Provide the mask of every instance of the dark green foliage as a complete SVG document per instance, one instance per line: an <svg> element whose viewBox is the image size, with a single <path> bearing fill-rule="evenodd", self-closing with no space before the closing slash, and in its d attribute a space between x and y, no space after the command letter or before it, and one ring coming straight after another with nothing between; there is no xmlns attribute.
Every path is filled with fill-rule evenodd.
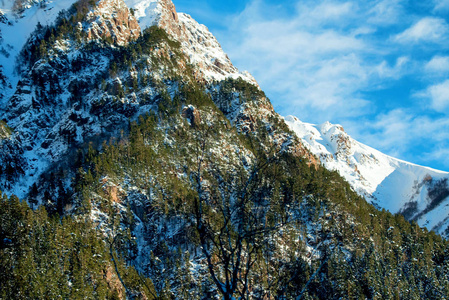
<svg viewBox="0 0 449 300"><path fill-rule="evenodd" d="M152 26L145 29L142 34L141 38L137 42L136 47L140 44L144 53L148 54L152 51L152 47L155 47L163 43L167 43L172 50L180 50L180 43L171 39L168 35L165 30L156 26Z"/></svg>
<svg viewBox="0 0 449 300"><path fill-rule="evenodd" d="M72 24L75 24L84 20L85 17L89 10L95 7L96 5L96 0L77 0L79 1L75 2L69 10L72 16L70 20Z"/></svg>
<svg viewBox="0 0 449 300"><path fill-rule="evenodd" d="M246 99L250 100L251 99L256 99L259 97L265 97L265 93L256 86L244 80L240 77L237 79L228 78L221 82L220 83L223 92L226 93L238 92L239 93Z"/></svg>
<svg viewBox="0 0 449 300"><path fill-rule="evenodd" d="M0 121L0 141L3 138L5 138L12 134L13 131L12 130L7 124L5 121L1 120Z"/></svg>
<svg viewBox="0 0 449 300"><path fill-rule="evenodd" d="M285 171L281 177L281 188L285 203L294 206L294 199L306 197L307 201L301 204L302 222L315 224L317 240L313 243L321 257L312 264L312 268L308 269L306 261L299 257L283 267L287 272L277 279L285 281L278 287L287 298L303 293L312 299L367 298L391 299L398 295L402 299L424 298L429 299L438 299L449 294L449 260L447 249L448 243L433 233L428 233L414 224L410 224L400 215L392 215L385 211L378 211L353 192L345 181L335 172L328 171L323 168L306 168L297 158L286 156L282 159L287 162ZM306 283L316 271L316 276L305 289ZM290 286L290 280L299 282Z"/></svg>
<svg viewBox="0 0 449 300"><path fill-rule="evenodd" d="M206 94L203 89L202 89L196 85L192 84L186 84L181 87L181 89L180 93L182 100L183 98L186 104L190 104L196 107L200 108L205 106L214 107L215 107L215 105L212 100L210 96L211 95Z"/></svg>
<svg viewBox="0 0 449 300"><path fill-rule="evenodd" d="M23 148L20 147L18 143L14 142L13 140L7 139L8 140L1 141L3 149L7 149L10 151L0 151L0 158L3 163L0 166L0 188L7 188L10 182L18 178L26 172L24 171L27 167L27 163L22 156L24 152Z"/></svg>
<svg viewBox="0 0 449 300"><path fill-rule="evenodd" d="M397 297L405 299L421 298L438 299L449 293L449 259L446 241L408 222L401 216L378 210L352 191L348 183L335 171L329 171L320 166L309 166L306 160L283 151L258 174L260 185L251 188L251 208L266 212L266 225L279 230L268 230L257 240L258 246L249 281L254 298L273 297L294 298L301 294L304 299L327 299L352 298L387 299ZM211 144L223 137L223 128L216 130L201 125L197 128L180 128L176 120L184 103L215 110L210 98L198 88L185 85L173 99L167 94L161 93L159 113L140 117L137 122L130 122L129 129L120 139L103 145L100 152L87 150L79 181L87 188L101 195L98 183L103 176L114 178L127 177L144 190L152 190L154 198L148 198L146 210L139 218L163 223L147 223L147 238L159 239L153 226L170 226L174 219L185 226L179 236L157 243L153 251L157 259L150 258L151 273L159 292L168 291L168 279L177 292L184 293L193 289L186 277L187 271L180 260L184 257L177 254L180 247L189 248L192 243L198 245L199 239L191 221L198 194L193 180L185 182L176 175L181 172L195 176L197 151L187 147L188 143L201 143L202 139ZM203 175L212 186L207 192L211 200L206 208L209 229L222 228L223 222L216 203L227 193L236 193L237 165L231 173L206 151L204 159L208 169ZM260 126L257 134L235 135L237 143L252 151L262 163L274 154L260 145L267 142L264 126ZM163 144L165 136L174 141L172 145ZM313 249L312 255L306 251L306 244ZM217 114L217 124L223 115ZM182 168L176 167L178 163L184 164ZM165 220L152 216L164 216Z"/></svg>
<svg viewBox="0 0 449 300"><path fill-rule="evenodd" d="M9 198L0 194L0 298L5 299L111 299L118 294L123 294L122 288L116 277L106 246L99 233L94 229L94 225L88 219L68 217L62 219L49 217L43 206L34 212L25 203L13 196ZM150 300L154 292L151 282L143 278L132 268L123 266L123 261L119 261L120 273L129 289L140 298L144 293Z"/></svg>

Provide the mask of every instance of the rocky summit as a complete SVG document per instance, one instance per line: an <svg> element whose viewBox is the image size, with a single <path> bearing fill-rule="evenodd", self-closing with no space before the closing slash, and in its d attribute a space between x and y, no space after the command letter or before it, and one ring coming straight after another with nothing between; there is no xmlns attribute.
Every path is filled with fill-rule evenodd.
<svg viewBox="0 0 449 300"><path fill-rule="evenodd" d="M189 15L177 12L172 0L13 0L0 3L0 299L13 299L424 299L445 299L449 294L449 260L447 236L447 174L397 160L359 143L346 134L341 126L328 123L318 126L301 122L298 118L280 116L253 77L235 67L207 27L199 24Z"/></svg>
<svg viewBox="0 0 449 300"><path fill-rule="evenodd" d="M410 220L416 221L420 225L447 237L449 233L449 213L447 206L449 200L448 173L402 161L386 155L353 139L344 130L340 125L333 125L328 122L320 125L316 125L305 123L293 116L284 118L290 128L294 131L308 149L319 158L323 166L330 170L336 170L347 180L356 192L368 201L380 209L384 208L393 213L400 213Z"/></svg>

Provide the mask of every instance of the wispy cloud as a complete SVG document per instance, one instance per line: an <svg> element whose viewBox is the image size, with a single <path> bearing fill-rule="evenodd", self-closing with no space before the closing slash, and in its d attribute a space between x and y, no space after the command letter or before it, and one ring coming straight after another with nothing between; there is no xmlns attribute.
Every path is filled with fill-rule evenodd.
<svg viewBox="0 0 449 300"><path fill-rule="evenodd" d="M449 0L434 0L434 10L437 11L444 11L449 10Z"/></svg>
<svg viewBox="0 0 449 300"><path fill-rule="evenodd" d="M416 93L415 96L425 99L430 99L430 107L436 111L441 112L446 112L449 107L449 80L442 81L444 82L428 86L426 90Z"/></svg>
<svg viewBox="0 0 449 300"><path fill-rule="evenodd" d="M394 40L400 43L416 43L424 41L427 42L441 42L446 39L446 35L447 35L449 31L449 27L445 20L440 18L429 17L425 17L420 20L409 28L394 37Z"/></svg>
<svg viewBox="0 0 449 300"><path fill-rule="evenodd" d="M297 3L296 7L296 11L298 15L297 21L304 27L308 26L318 28L317 25L333 24L339 26L343 26L356 17L355 13L353 12L358 10L358 5L354 2L333 2L331 1L323 2L302 1Z"/></svg>
<svg viewBox="0 0 449 300"><path fill-rule="evenodd" d="M443 145L439 146L437 145L435 149L432 150L434 151L422 153L421 158L425 161L431 162L434 161L438 161L441 166L445 165L449 165L449 150L448 145L443 146Z"/></svg>
<svg viewBox="0 0 449 300"><path fill-rule="evenodd" d="M397 79L403 76L406 71L407 66L410 64L411 60L408 56L402 56L397 58L394 66L390 66L386 60L382 61L375 69L379 77L379 78L386 79L386 78Z"/></svg>
<svg viewBox="0 0 449 300"><path fill-rule="evenodd" d="M364 142L393 156L402 158L416 163L418 161L422 164L430 163L435 164L437 168L444 169L449 163L449 156L444 158L443 153L449 153L449 119L443 117L433 118L426 116L417 115L413 111L402 109L395 109L386 113L377 115L375 119L362 122L349 122L345 129L350 133L364 137ZM420 148L414 147L421 144Z"/></svg>
<svg viewBox="0 0 449 300"><path fill-rule="evenodd" d="M375 109L375 105L363 96L363 90L371 89L381 80L386 78L397 79L403 75L411 59L406 56L400 56L393 63L377 55L385 50L372 43L372 35L377 29L371 24L360 21L371 18L372 22L380 22L381 12L387 12L392 18L400 15L401 8L398 1L393 2L392 8L388 8L387 1L379 1L371 8L364 7L357 1L300 1L289 15L273 18L264 18L278 8L263 1L254 1L239 15L229 21L233 26L231 31L238 32L237 36L225 36L228 54L239 67L251 70L263 88L276 92L275 106L289 112L293 107L300 118L321 122L326 120L339 121L345 118L361 116L369 109Z"/></svg>
<svg viewBox="0 0 449 300"><path fill-rule="evenodd" d="M438 55L433 57L430 61L425 64L424 68L426 72L437 73L444 73L449 72L449 56L438 56Z"/></svg>
<svg viewBox="0 0 449 300"><path fill-rule="evenodd" d="M396 23L403 14L403 8L401 0L381 0L383 1L378 1L372 7L368 8L367 16L368 16L367 20L369 24L370 23L375 24L379 26L387 26Z"/></svg>

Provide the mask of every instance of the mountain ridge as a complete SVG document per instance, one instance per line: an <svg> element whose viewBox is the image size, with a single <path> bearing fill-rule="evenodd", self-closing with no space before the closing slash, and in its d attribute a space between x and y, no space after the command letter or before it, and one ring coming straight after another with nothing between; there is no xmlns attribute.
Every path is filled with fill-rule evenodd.
<svg viewBox="0 0 449 300"><path fill-rule="evenodd" d="M419 224L446 236L449 233L447 219L449 211L445 207L447 201L446 197L435 202L432 198L433 185L439 185L443 192L447 187L446 182L449 177L449 173L411 163L391 157L371 147L365 145L355 140L346 133L341 125L334 125L328 122L318 125L301 122L298 118L288 115L285 119L290 128L294 131L310 151L319 157L323 165L330 170L337 170L351 185L357 193L378 207L387 209L393 213L403 213L408 219L417 221Z"/></svg>
<svg viewBox="0 0 449 300"><path fill-rule="evenodd" d="M15 93L3 108L9 126L15 130L14 147L21 144L25 152L16 150L15 159L9 159L19 172L17 176L21 179L15 183L14 193L21 197L25 197L31 185L49 167L51 160L58 160L69 150L71 142L82 143L95 135L108 134L106 128L110 126L120 127L120 122L104 119L100 111L98 116L91 113L101 93L110 98L110 89L121 102L129 107L119 113L118 119L131 117L142 112L134 111L142 101L138 94L143 94L150 98L154 98L159 87L138 90L136 85L130 93L124 94L123 87L130 81L139 81L139 76L132 66L126 73L113 74L113 79L102 83L108 90L104 92L89 92L95 84L95 80L104 81L109 68L116 69L119 64L126 68L122 61L116 60L114 51L120 53L120 48L136 42L136 34L126 28L130 26L137 28L135 22L127 22L134 18L122 0L100 0L93 6L86 0L77 2L67 12L75 29L71 34L68 30L68 25L63 16L58 22L63 34L56 36L50 26L39 26L36 35L18 56L21 60L33 59L30 69L18 82ZM163 78L168 69L180 69L177 75L169 75L183 77L182 72L189 67L190 63L193 67L193 80L202 84L212 85L216 81L239 78L256 85L260 89L254 79L247 73L240 73L232 64L208 29L182 13L179 19L172 1L155 1L133 1L137 8L144 2L143 11L149 7L154 10L147 25L161 24L179 44L179 50L188 57L183 57L164 46L158 50L157 59L154 64L157 69L148 69L143 72L156 78ZM280 120L268 99L260 108L267 108L260 111L253 104L243 103L236 95L230 96L238 100L232 110L234 122L244 127L245 132L253 131L257 126L255 121L273 117ZM84 48L82 38L88 43L112 43L112 52L103 46L97 47L98 54L89 57L80 51ZM83 103L81 107L72 104L81 96L85 98L87 94L93 103ZM300 144L294 146L290 145L298 155L307 155ZM26 9L21 20L15 20L19 23L28 22ZM172 98L176 87L167 86ZM70 73L70 78L61 74L61 69ZM49 5L57 5L60 1L47 1ZM101 11L107 12L111 17L103 18ZM113 6L116 2L120 4L117 11ZM163 68L158 64L160 60L165 61ZM32 6L27 9L45 9ZM62 0L67 5L73 2ZM26 69L26 64L21 63L21 67ZM151 28L147 26L142 32ZM34 51L38 49L37 58ZM285 138L277 140L281 143ZM131 55L136 55L135 49Z"/></svg>

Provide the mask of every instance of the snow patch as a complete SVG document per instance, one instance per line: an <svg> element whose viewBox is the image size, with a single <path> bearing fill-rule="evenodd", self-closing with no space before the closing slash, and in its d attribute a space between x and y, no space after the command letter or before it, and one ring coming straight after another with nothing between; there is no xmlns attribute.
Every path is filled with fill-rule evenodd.
<svg viewBox="0 0 449 300"><path fill-rule="evenodd" d="M144 29L151 26L156 25L162 13L162 8L158 0L124 0L125 4L130 8L134 9L134 15L138 21L141 28Z"/></svg>
<svg viewBox="0 0 449 300"><path fill-rule="evenodd" d="M52 25L61 10L70 8L77 0L48 0L44 6L34 5L27 8L19 18L15 14L12 8L14 1L8 0L6 1L0 1L0 9L9 22L5 24L0 22L0 45L0 54L0 66L3 66L4 75L9 78L14 89L19 79L14 71L16 67L15 61L17 57L30 35L35 29L38 22L43 26Z"/></svg>

